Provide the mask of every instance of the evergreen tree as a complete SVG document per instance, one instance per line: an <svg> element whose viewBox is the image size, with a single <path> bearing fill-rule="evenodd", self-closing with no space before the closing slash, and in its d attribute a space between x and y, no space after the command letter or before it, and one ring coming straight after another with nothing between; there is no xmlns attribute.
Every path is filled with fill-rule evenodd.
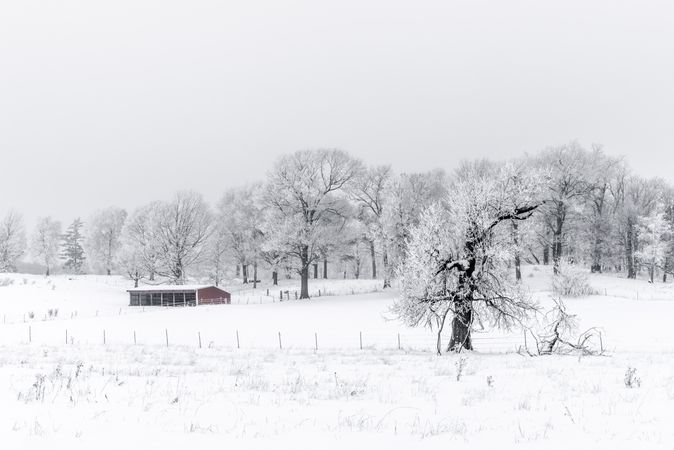
<svg viewBox="0 0 674 450"><path fill-rule="evenodd" d="M79 217L70 224L62 238L62 251L60 256L62 260L65 260L64 267L67 270L74 273L81 273L85 258L84 251L82 244L83 238L82 231L83 223Z"/></svg>

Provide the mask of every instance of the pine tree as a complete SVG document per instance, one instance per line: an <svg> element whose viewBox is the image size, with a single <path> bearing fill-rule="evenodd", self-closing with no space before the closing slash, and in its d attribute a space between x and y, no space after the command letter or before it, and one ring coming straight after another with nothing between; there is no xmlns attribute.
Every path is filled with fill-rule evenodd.
<svg viewBox="0 0 674 450"><path fill-rule="evenodd" d="M83 236L81 230L83 226L83 223L79 217L70 224L62 238L62 251L60 256L62 260L65 260L64 267L67 270L74 273L81 273L85 258L83 246L82 247Z"/></svg>

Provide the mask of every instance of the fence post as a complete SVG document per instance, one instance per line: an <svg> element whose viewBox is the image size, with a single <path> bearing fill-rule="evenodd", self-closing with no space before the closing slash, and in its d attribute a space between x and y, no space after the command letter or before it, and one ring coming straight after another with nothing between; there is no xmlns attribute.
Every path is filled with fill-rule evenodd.
<svg viewBox="0 0 674 450"><path fill-rule="evenodd" d="M363 349L362 332L361 330L359 333L360 349L361 350Z"/></svg>
<svg viewBox="0 0 674 450"><path fill-rule="evenodd" d="M67 346L68 343L68 331L66 328L65 333L65 342Z"/></svg>
<svg viewBox="0 0 674 450"><path fill-rule="evenodd" d="M294 291L295 296L295 300L299 299L298 298L298 296L297 291Z"/></svg>
<svg viewBox="0 0 674 450"><path fill-rule="evenodd" d="M266 294L268 297L269 295L269 290L267 287Z"/></svg>
<svg viewBox="0 0 674 450"><path fill-rule="evenodd" d="M169 344L168 335L168 331L169 330L165 329L166 345L168 348Z"/></svg>
<svg viewBox="0 0 674 450"><path fill-rule="evenodd" d="M103 330L103 343L105 346L106 342L106 333L104 328Z"/></svg>
<svg viewBox="0 0 674 450"><path fill-rule="evenodd" d="M315 332L315 349L317 352L318 348L318 343L317 336L317 332Z"/></svg>
<svg viewBox="0 0 674 450"><path fill-rule="evenodd" d="M283 298L283 294L282 290L278 291L280 292L280 299L282 302Z"/></svg>
<svg viewBox="0 0 674 450"><path fill-rule="evenodd" d="M399 332L397 336L398 342L398 350L401 350L401 341L400 334Z"/></svg>
<svg viewBox="0 0 674 450"><path fill-rule="evenodd" d="M198 336L199 348L201 349L202 347L202 343L201 336L200 332L198 332Z"/></svg>
<svg viewBox="0 0 674 450"><path fill-rule="evenodd" d="M134 344L135 345L137 344L136 333L135 329L133 332L133 336Z"/></svg>
<svg viewBox="0 0 674 450"><path fill-rule="evenodd" d="M281 350L283 349L282 346L281 333L279 330L278 334L279 348Z"/></svg>
<svg viewBox="0 0 674 450"><path fill-rule="evenodd" d="M240 349L240 345L239 334L238 330L236 330L237 349Z"/></svg>

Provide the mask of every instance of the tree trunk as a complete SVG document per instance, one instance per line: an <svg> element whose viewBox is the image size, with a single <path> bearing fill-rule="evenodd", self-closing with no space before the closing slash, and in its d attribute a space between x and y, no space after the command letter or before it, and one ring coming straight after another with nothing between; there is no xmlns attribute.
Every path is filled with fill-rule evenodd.
<svg viewBox="0 0 674 450"><path fill-rule="evenodd" d="M256 261L253 265L254 270L253 271L253 279L254 277L253 283L253 287L255 290L257 286L258 266L257 262Z"/></svg>
<svg viewBox="0 0 674 450"><path fill-rule="evenodd" d="M389 288L391 287L390 276L390 272L388 258L388 254L387 250L384 245L383 252L383 262L384 278L383 289Z"/></svg>
<svg viewBox="0 0 674 450"><path fill-rule="evenodd" d="M275 286L279 285L278 284L278 272L279 271L275 270L272 272L273 284Z"/></svg>
<svg viewBox="0 0 674 450"><path fill-rule="evenodd" d="M374 240L371 240L370 243L371 266L372 268L372 279L376 279L377 277L376 259L375 246Z"/></svg>
<svg viewBox="0 0 674 450"><path fill-rule="evenodd" d="M328 278L328 263L327 258L326 256L323 260L323 278L326 279Z"/></svg>
<svg viewBox="0 0 674 450"><path fill-rule="evenodd" d="M240 267L237 263L236 268L236 277L239 277L240 275Z"/></svg>
<svg viewBox="0 0 674 450"><path fill-rule="evenodd" d="M242 264L242 270L243 280L243 284L247 284L248 282L248 265L246 264Z"/></svg>
<svg viewBox="0 0 674 450"><path fill-rule="evenodd" d="M456 311L452 320L452 335L448 347L448 351L459 352L463 349L469 350L473 350L471 335L472 319L473 319L472 304L470 301L465 301L457 300L454 304Z"/></svg>
<svg viewBox="0 0 674 450"><path fill-rule="evenodd" d="M564 218L565 212L565 208L564 204L560 202L557 207L556 220L556 225L553 231L553 271L556 275L559 271L559 267L562 255L563 247L562 241Z"/></svg>
<svg viewBox="0 0 674 450"><path fill-rule="evenodd" d="M649 266L649 280L652 284L654 281L655 267L655 263L651 263Z"/></svg>
<svg viewBox="0 0 674 450"><path fill-rule="evenodd" d="M318 263L314 263L313 266L314 275L314 279L317 279L318 277Z"/></svg>
<svg viewBox="0 0 674 450"><path fill-rule="evenodd" d="M135 278L134 281L134 288L138 288L139 283L137 282L139 282L138 278Z"/></svg>
<svg viewBox="0 0 674 450"><path fill-rule="evenodd" d="M109 268L107 268L107 275L110 276L111 274L111 269Z"/></svg>
<svg viewBox="0 0 674 450"><path fill-rule="evenodd" d="M550 254L550 247L546 244L543 248L543 263L544 265L548 265L549 264Z"/></svg>
<svg viewBox="0 0 674 450"><path fill-rule="evenodd" d="M308 288L309 272L309 260L308 247L304 245L301 250L301 256L300 260L301 264L301 284L300 299L310 299Z"/></svg>
<svg viewBox="0 0 674 450"><path fill-rule="evenodd" d="M515 263L515 276L517 281L521 281L521 260L519 248L519 234L518 223L514 220L512 221L513 235L513 241L515 249L514 261Z"/></svg>
<svg viewBox="0 0 674 450"><path fill-rule="evenodd" d="M627 277L630 279L636 279L636 269L634 261L634 227L633 222L631 217L628 217L626 230L625 247L626 255Z"/></svg>
<svg viewBox="0 0 674 450"><path fill-rule="evenodd" d="M49 277L50 275L50 269L48 265L46 268L46 275L44 276Z"/></svg>

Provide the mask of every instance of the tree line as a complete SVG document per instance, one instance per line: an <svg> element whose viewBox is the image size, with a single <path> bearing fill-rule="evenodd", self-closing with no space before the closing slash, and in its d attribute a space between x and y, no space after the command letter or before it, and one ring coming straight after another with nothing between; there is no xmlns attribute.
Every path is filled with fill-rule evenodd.
<svg viewBox="0 0 674 450"><path fill-rule="evenodd" d="M15 211L8 212L0 224L0 271L14 271L22 257L30 256L44 267L47 275L57 268L73 273L90 272L125 275L134 281L185 283L188 278L209 278L216 285L234 276L257 285L261 268L276 284L281 276L298 276L301 281L300 298L308 298L310 278L327 277L330 270L349 271L349 276L380 278L385 289L393 278L405 279L398 270L409 267L414 255L409 246L423 238L428 243L450 232L473 252L488 247L489 234L498 231L499 260L516 281L521 277L521 263L552 264L556 271L563 259L586 265L593 272L615 272L634 278L644 271L651 281L666 280L674 265L672 230L674 219L674 189L662 179L641 177L632 173L623 159L607 155L599 145L586 149L575 141L507 162L469 161L449 174L440 169L422 173L397 173L388 165L369 166L340 149L303 150L279 158L262 181L226 190L217 204L209 205L198 192L179 192L169 201L155 201L129 212L113 206L99 211L84 221L76 219L63 232L61 224L49 216L40 218L28 238L21 216ZM474 279L472 261L455 262L451 272L459 271L466 280ZM532 207L534 196L537 204L531 211L517 212L519 207ZM473 214L483 214L476 224L467 219ZM438 228L428 235L427 226L435 221ZM442 255L438 247L424 251Z"/></svg>

